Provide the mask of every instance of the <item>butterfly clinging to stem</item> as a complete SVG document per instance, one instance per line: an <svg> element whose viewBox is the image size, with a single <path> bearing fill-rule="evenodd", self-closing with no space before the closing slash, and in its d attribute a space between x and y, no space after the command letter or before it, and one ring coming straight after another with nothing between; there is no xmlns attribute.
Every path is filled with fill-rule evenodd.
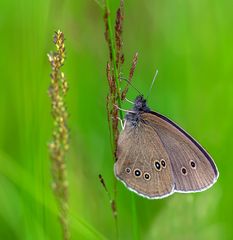
<svg viewBox="0 0 233 240"><path fill-rule="evenodd" d="M148 107L146 99L141 94L135 98L133 109L127 112L125 118L124 127L119 136L117 147L117 160L114 166L114 171L117 178L130 190L144 197L151 199L165 198L175 192L181 192L183 193L203 191L211 187L216 181L219 174L216 166L212 158L202 146L192 137L175 123L166 117L156 112L154 112ZM153 85L155 79L154 77L152 84Z"/></svg>

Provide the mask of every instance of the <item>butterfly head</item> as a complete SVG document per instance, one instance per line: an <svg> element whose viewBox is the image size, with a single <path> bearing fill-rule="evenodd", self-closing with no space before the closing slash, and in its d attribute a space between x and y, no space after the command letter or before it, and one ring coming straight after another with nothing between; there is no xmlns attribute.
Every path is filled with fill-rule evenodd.
<svg viewBox="0 0 233 240"><path fill-rule="evenodd" d="M144 99L143 95L138 95L140 96L137 96L134 102L134 106L133 110L137 112L141 112L141 111L145 112L149 112L150 110L148 106L147 107L146 99Z"/></svg>
<svg viewBox="0 0 233 240"><path fill-rule="evenodd" d="M130 125L130 126L134 127L138 126L139 120L140 122L140 117L141 113L146 112L150 112L150 110L146 103L146 99L144 99L143 95L138 95L140 96L137 96L134 102L134 106L132 110L134 110L128 112L125 117L128 122Z"/></svg>

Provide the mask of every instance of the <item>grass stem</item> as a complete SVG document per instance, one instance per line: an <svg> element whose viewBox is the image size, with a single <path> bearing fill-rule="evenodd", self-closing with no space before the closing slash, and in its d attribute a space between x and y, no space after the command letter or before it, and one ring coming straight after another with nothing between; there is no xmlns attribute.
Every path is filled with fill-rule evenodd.
<svg viewBox="0 0 233 240"><path fill-rule="evenodd" d="M107 21L109 33L109 38L111 47L112 61L114 73L115 83L116 83L117 97L118 105L121 109L121 99L119 77L119 73L117 67L116 50L115 44L115 40L113 35L112 24L110 13L109 2L108 0L105 0L105 4L107 15ZM120 112L119 110L120 118L123 119L123 114L121 110Z"/></svg>
<svg viewBox="0 0 233 240"><path fill-rule="evenodd" d="M133 227L133 239L136 240L140 240L140 237L138 224L137 211L135 198L135 194L133 193L131 193L131 197L132 213L132 217L133 223L132 221Z"/></svg>

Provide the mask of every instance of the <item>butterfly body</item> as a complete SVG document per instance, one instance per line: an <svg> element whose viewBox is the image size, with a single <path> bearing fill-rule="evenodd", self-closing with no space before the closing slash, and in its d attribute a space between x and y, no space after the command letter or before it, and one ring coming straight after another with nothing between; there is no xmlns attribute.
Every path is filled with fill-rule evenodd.
<svg viewBox="0 0 233 240"><path fill-rule="evenodd" d="M117 160L114 167L116 177L125 184L127 188L146 198L153 199L165 197L175 192L193 192L202 191L212 186L218 177L218 171L214 162L208 153L195 140L176 124L167 118L157 113L151 111L142 95L138 96L135 101L133 109L126 114L125 121L125 126L119 136L117 150Z"/></svg>

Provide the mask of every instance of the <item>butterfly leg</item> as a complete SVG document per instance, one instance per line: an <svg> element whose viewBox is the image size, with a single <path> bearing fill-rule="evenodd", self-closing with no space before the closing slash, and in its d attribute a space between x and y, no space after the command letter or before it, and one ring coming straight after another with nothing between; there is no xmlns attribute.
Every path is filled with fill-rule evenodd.
<svg viewBox="0 0 233 240"><path fill-rule="evenodd" d="M121 119L122 118L117 117L117 118L120 122L122 129L123 130L124 130L126 121Z"/></svg>
<svg viewBox="0 0 233 240"><path fill-rule="evenodd" d="M114 103L114 105L117 109L122 111L124 112L137 113L134 111L128 110L120 108L116 105Z"/></svg>
<svg viewBox="0 0 233 240"><path fill-rule="evenodd" d="M135 103L129 100L130 99L125 98L126 101L132 104L133 104Z"/></svg>
<svg viewBox="0 0 233 240"><path fill-rule="evenodd" d="M116 118L120 121L120 122L122 129L123 130L124 130L126 122L127 121L123 120L119 117Z"/></svg>

